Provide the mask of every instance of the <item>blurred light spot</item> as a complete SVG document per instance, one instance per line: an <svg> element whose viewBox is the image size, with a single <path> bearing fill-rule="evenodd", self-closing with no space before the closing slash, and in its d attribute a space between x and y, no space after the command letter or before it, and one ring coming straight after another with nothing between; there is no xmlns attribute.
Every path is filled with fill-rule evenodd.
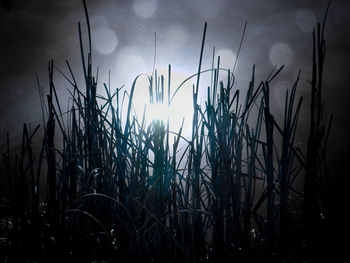
<svg viewBox="0 0 350 263"><path fill-rule="evenodd" d="M135 47L129 46L123 48L118 52L116 62L116 72L118 76L118 83L122 84L131 84L137 76L138 75L142 73L145 73L146 69L146 65L144 59L140 56Z"/></svg>
<svg viewBox="0 0 350 263"><path fill-rule="evenodd" d="M312 32L315 25L317 21L316 22L316 18L312 10L308 9L302 9L296 12L296 22L301 31L308 33Z"/></svg>
<svg viewBox="0 0 350 263"><path fill-rule="evenodd" d="M144 18L148 18L152 16L155 12L157 8L157 0L135 0L133 6L133 8L137 16Z"/></svg>
<svg viewBox="0 0 350 263"><path fill-rule="evenodd" d="M110 54L114 51L118 44L118 39L115 33L112 29L105 27L100 27L95 33L94 31L92 36L93 42L93 44L97 51L102 54Z"/></svg>
<svg viewBox="0 0 350 263"><path fill-rule="evenodd" d="M277 43L275 44L274 44L270 50L269 55L270 62L274 65L280 66L284 65L286 66L290 65L293 61L294 55L294 53L287 43Z"/></svg>
<svg viewBox="0 0 350 263"><path fill-rule="evenodd" d="M188 40L189 34L188 30L183 26L178 24L173 24L175 25L171 25L167 30L164 37L166 42L165 46L173 48L178 48L182 47L186 44Z"/></svg>
<svg viewBox="0 0 350 263"><path fill-rule="evenodd" d="M150 104L149 89L149 82L148 77L142 76L137 83L133 100L134 109L138 119L141 122L145 106L146 104L146 125L149 125L153 121L160 120L166 123L169 117L169 130L177 133L181 126L183 118L185 119L182 134L184 136L190 136L192 124L193 110L193 105L192 82L188 82L179 89L171 103L170 107L168 107L168 71L166 68L162 68L157 71L158 76L164 75L164 100L162 104ZM177 70L172 70L171 75L171 82L170 99L178 86L190 75ZM172 142L173 136L171 133L170 139ZM152 73L148 71L148 75L152 75Z"/></svg>

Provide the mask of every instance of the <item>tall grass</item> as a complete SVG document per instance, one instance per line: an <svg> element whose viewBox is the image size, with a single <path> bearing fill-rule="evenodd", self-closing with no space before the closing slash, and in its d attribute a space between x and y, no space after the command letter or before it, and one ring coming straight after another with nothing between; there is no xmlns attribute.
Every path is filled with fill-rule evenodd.
<svg viewBox="0 0 350 263"><path fill-rule="evenodd" d="M316 180L325 157L324 153L329 132L325 132L326 126L322 124L321 89L324 54L323 26L317 29L317 42L314 46L314 55L311 97L311 129L306 156L294 145L302 98L296 99L299 76L290 90L286 91L283 123L277 123L270 106L270 85L283 68L274 69L265 80L256 85L254 66L246 94L234 88L234 69L220 68L220 57L213 56L212 68L203 70L202 63L207 24L205 24L197 73L185 81L193 82L193 109L192 132L190 138L182 137L182 126L176 131L169 131L169 121L155 120L148 126L145 114L139 120L133 113L133 98L141 77L147 80L151 103L171 103L178 89L171 91L171 66L166 76L140 74L134 79L129 92L116 89L113 93L109 84L103 84L104 96L98 94L98 75L93 74L91 38L87 9L84 1L88 32L88 43L86 55L79 23L79 36L85 87L79 86L67 61L68 75L49 62L49 94L45 101L41 95L44 124L44 137L39 153L35 155L32 141L39 126L32 133L24 125L21 151L14 158L8 145L5 157L9 186L12 228L9 234L8 260L14 262L33 260L44 262L52 261L85 262L107 261L112 262L219 262L231 260L269 260L274 254L286 259L291 248L296 251L300 248L291 242L295 236L291 215L293 211L291 195L304 200L305 226L309 227L319 214L317 209ZM55 72L63 75L71 86L70 92L72 104L67 112L62 112L54 81ZM211 83L208 87L205 105L198 105L198 92L201 85L201 75L208 71L212 73ZM305 192L297 191L294 184L296 176L305 176ZM42 179L47 185L45 192L41 190ZM223 74L227 81L218 81Z"/></svg>

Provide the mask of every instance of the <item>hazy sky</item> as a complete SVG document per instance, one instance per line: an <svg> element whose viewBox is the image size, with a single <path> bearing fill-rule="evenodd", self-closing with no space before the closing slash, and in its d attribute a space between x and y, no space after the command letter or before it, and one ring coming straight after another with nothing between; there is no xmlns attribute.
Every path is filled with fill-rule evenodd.
<svg viewBox="0 0 350 263"><path fill-rule="evenodd" d="M196 72L197 68L204 22L208 21L208 26L204 62L205 66L210 65L212 49L214 45L224 65L232 68L245 21L249 22L236 73L237 83L236 87L245 90L248 86L252 65L256 64L257 80L263 80L276 64L287 66L273 84L274 111L281 114L284 89L290 87L299 69L303 70L298 95L305 96L302 112L300 142L305 143L304 137L308 121L309 102L308 98L312 47L311 31L316 21L321 21L328 1L294 0L262 0L256 1L222 0L86 0L90 16L93 36L93 57L94 69L99 66L101 82L106 82L108 70L111 70L112 89L129 83L138 73L151 71L153 63L154 45L154 31L157 35L157 68L164 69L171 63L178 81ZM14 136L18 135L24 122L35 124L41 122L41 113L35 76L37 72L42 86L47 91L47 64L50 59L54 59L56 65L66 73L65 58L70 62L77 78L81 80L82 72L78 36L78 21L83 22L83 35L86 35L84 12L82 2L73 0L48 1L42 0L2 0L0 10L0 137L3 143L3 136L8 130ZM350 2L346 0L334 0L330 8L326 28L327 53L326 58L324 94L327 103L326 117L330 111L335 114L332 144L334 152L349 146L349 138L350 88L346 83L350 66L349 58L350 36ZM56 86L59 94L65 100L69 86L57 73Z"/></svg>

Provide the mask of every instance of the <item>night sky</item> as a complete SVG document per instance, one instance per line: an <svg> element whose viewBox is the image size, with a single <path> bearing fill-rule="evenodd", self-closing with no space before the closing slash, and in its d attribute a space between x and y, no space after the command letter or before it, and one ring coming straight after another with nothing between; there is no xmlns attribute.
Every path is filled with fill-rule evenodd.
<svg viewBox="0 0 350 263"><path fill-rule="evenodd" d="M309 95L310 88L307 81L311 79L312 37L312 28L315 23L322 20L328 1L294 0L264 0L256 1L216 0L174 0L86 0L91 20L93 43L93 57L94 71L99 65L100 83L108 81L108 70L111 69L111 85L113 89L126 85L126 91L131 80L139 73L152 71L154 50L154 31L157 36L157 54L156 67L162 70L170 63L179 81L197 71L201 40L204 22L208 22L207 38L204 53L204 69L210 65L213 46L221 57L223 65L232 68L238 48L245 21L249 22L236 71L236 87L245 92L248 86L253 64L256 65L257 81L264 80L275 64L279 66L284 64L285 68L272 85L273 102L276 118L279 119L282 110L285 88L291 86L300 68L302 73L298 96L305 96L299 126L299 143L305 145L309 118ZM52 58L58 67L67 73L65 59L69 61L78 80L82 83L82 71L78 38L78 21L82 22L83 33L86 37L85 17L82 1L74 0L47 1L41 0L2 0L0 10L0 131L1 145L5 140L4 136L8 130L13 138L19 136L24 121L33 125L41 122L41 112L35 75L38 74L42 87L46 92L48 86L47 69L48 61ZM328 119L330 111L334 113L334 125L330 145L331 161L349 146L350 88L348 84L350 35L350 2L346 0L334 0L331 5L328 16L325 34L327 46L324 87L324 98L326 102L325 118ZM69 85L62 77L56 74L56 88L63 101L67 99Z"/></svg>

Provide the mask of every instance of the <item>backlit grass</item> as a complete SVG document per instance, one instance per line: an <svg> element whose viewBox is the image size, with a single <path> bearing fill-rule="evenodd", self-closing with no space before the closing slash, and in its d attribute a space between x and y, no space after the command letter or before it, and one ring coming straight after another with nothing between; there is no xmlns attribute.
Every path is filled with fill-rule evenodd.
<svg viewBox="0 0 350 263"><path fill-rule="evenodd" d="M98 76L93 74L91 39L87 10L84 2L88 29L88 44L83 44L80 25L79 32L83 72L85 81L84 86L78 85L67 61L67 76L55 67L53 60L49 64L49 95L41 97L44 124L31 132L25 124L20 152L13 155L9 146L4 156L9 193L6 205L9 209L7 217L2 217L4 228L3 260L14 262L59 262L220 262L232 260L250 261L291 260L297 261L316 257L312 252L322 226L321 183L324 173L325 154L330 125L324 125L322 113L322 77L324 58L324 25L318 27L314 34L313 74L311 78L311 125L307 151L303 153L295 144L302 98L297 95L299 75L292 87L286 91L283 123L277 123L270 108L270 85L284 67L274 69L264 81L256 82L254 65L248 89L244 92L234 87L235 77L233 69L220 68L220 58L213 54L212 69L203 69L201 65L207 24L205 24L199 57L198 72L184 81L193 85L193 116L190 136L183 136L183 126L170 130L171 115L146 121L148 116L135 116L133 100L140 79L147 83L150 103L154 105L153 111L166 109L182 85L172 88L171 65L166 76L159 76L155 70L149 75L142 74L136 77L130 89L112 89L109 84L102 84L105 95L97 94ZM70 85L71 103L67 113L61 108L54 81L54 74L62 74ZM198 95L202 74L210 72L212 81L207 85L205 103L199 106ZM38 128L43 130L42 144L38 152L32 142ZM305 178L305 189L295 183L297 177ZM222 75L227 81L218 81Z"/></svg>

